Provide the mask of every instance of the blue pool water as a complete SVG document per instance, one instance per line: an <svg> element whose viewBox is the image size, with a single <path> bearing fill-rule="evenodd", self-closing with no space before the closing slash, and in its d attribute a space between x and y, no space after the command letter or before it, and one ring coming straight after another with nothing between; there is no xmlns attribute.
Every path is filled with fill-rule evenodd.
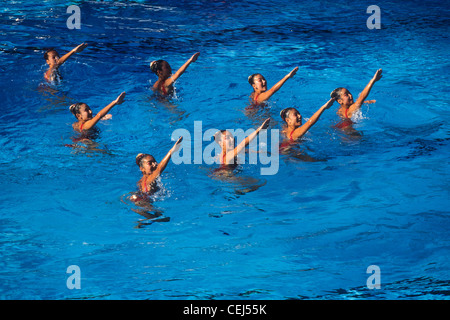
<svg viewBox="0 0 450 320"><path fill-rule="evenodd" d="M0 298L11 299L449 299L449 107L449 9L440 1L359 1L217 1L76 1L81 11L81 29L67 29L67 4L56 1L6 1L0 10L0 96L2 101L0 109L0 242ZM240 166L233 178L215 179L212 172L218 165L170 163L161 178L161 189L147 213L128 200L141 174L133 159L140 152L152 153L159 161L173 144L170 137L175 129L193 130L195 121L202 121L202 128L256 128L267 116L273 118L270 129L281 129L279 110L295 105L306 119L329 99L329 93L336 87L345 86L357 97L378 68L383 68L383 78L375 84L369 97L377 103L363 106L355 121L359 136L347 135L333 127L337 120L337 103L325 112L298 148L302 155L282 154L277 175L260 175L261 164ZM71 125L75 120L67 106L83 100L97 112L124 91L127 101L111 110L112 119L98 124L97 145L88 149L66 147L76 135ZM176 84L176 96L168 101L157 100L150 88L157 78L149 70L151 60L166 59L175 71L196 51L202 53ZM246 79L251 73L263 73L270 87L298 65L300 70L270 99L266 107L246 114L251 88ZM84 41L90 45L61 66L62 82L48 85L42 78L46 68L42 52L51 46L63 54ZM368 5L377 4L381 11L381 29L369 30L366 25ZM80 266L81 289L67 289L68 266ZM380 268L381 289L369 289L367 268L373 264Z"/></svg>

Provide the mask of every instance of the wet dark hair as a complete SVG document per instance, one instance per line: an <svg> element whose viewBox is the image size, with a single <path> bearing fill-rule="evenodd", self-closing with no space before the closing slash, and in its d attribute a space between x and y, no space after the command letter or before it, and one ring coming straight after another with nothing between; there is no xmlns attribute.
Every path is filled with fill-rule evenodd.
<svg viewBox="0 0 450 320"><path fill-rule="evenodd" d="M150 64L150 68L154 74L155 73L157 76L157 72L162 70L162 63L166 60L155 60L157 61L152 61Z"/></svg>
<svg viewBox="0 0 450 320"><path fill-rule="evenodd" d="M295 108L291 107L287 107L289 108L286 108L282 110L281 109L280 115L284 122L285 121L286 123L286 118L288 115L290 111L295 110Z"/></svg>
<svg viewBox="0 0 450 320"><path fill-rule="evenodd" d="M86 104L82 102L77 103L73 104L69 107L69 109L76 118L76 115L80 113L80 112L79 108L80 110L81 105Z"/></svg>
<svg viewBox="0 0 450 320"><path fill-rule="evenodd" d="M44 59L47 60L48 60L48 54L53 51L57 53L58 57L59 56L57 52L54 48L49 48L49 50L48 48L44 54Z"/></svg>
<svg viewBox="0 0 450 320"><path fill-rule="evenodd" d="M330 96L331 98L335 98L336 100L340 98L341 93L342 89L345 89L342 87L340 87L335 89L331 92Z"/></svg>
<svg viewBox="0 0 450 320"><path fill-rule="evenodd" d="M254 78L256 75L260 75L263 76L259 73L254 73L256 74L253 74L248 77L248 81L250 85L253 85L254 83Z"/></svg>

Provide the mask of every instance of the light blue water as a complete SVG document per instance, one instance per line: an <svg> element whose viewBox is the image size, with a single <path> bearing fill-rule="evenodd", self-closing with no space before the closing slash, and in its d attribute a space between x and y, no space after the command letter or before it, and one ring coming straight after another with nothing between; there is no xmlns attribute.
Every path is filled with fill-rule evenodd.
<svg viewBox="0 0 450 320"><path fill-rule="evenodd" d="M77 2L81 10L81 30L69 30L66 26L68 4L56 2L5 1L0 12L1 119L0 124L0 220L0 298L5 299L443 299L449 298L449 159L448 95L449 9L440 1L377 1L382 13L381 30L369 30L366 26L368 2L318 1L311 3L284 1L195 1ZM334 87L345 86L357 97L378 68L383 68L383 78L376 83L369 97L377 103L363 107L354 127L361 133L361 138L350 137L332 127L337 121L337 103L327 110L302 142L303 159L282 155L277 175L260 176L261 165L242 165L234 180L221 181L210 177L215 165L169 165L161 178L162 190L155 198L153 211L164 221L156 222L138 214L126 197L135 190L140 173L133 159L140 152L152 153L159 161L172 145L171 133L180 127L193 132L194 121L202 121L203 128L256 128L268 115L273 118L270 129L282 129L278 111L294 104L307 119L326 101ZM96 113L123 92L127 92L126 102L110 111L114 118L97 126L101 130L96 150L65 148L75 135L71 126L75 119L67 108L73 102L86 101ZM156 99L150 89L156 78L147 67L152 60L166 59L175 71L197 50L201 55L176 84L176 97L165 104ZM252 115L244 112L251 90L246 77L260 71L271 86L297 65L301 69L270 100L267 107ZM45 48L54 47L62 54L85 41L90 45L61 67L62 83L48 86L43 81L46 64L42 56ZM73 264L81 268L81 289L68 290L66 269ZM381 290L369 290L366 285L369 265L378 265L381 271Z"/></svg>

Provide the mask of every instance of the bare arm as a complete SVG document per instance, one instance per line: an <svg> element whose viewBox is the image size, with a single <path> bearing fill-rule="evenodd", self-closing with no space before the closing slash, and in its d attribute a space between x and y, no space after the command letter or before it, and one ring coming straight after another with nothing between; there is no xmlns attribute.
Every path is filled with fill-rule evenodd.
<svg viewBox="0 0 450 320"><path fill-rule="evenodd" d="M261 102L267 100L276 92L283 86L288 79L293 77L296 73L298 71L298 67L296 67L282 79L277 83L270 89L264 92L259 95L256 102Z"/></svg>
<svg viewBox="0 0 450 320"><path fill-rule="evenodd" d="M188 60L181 66L177 72L165 81L165 86L169 86L173 84L186 70L191 63L196 61L200 53L197 52Z"/></svg>
<svg viewBox="0 0 450 320"><path fill-rule="evenodd" d="M82 43L61 57L58 61L57 67L61 66L69 57L76 53L82 52L87 46L87 43Z"/></svg>
<svg viewBox="0 0 450 320"><path fill-rule="evenodd" d="M118 98L113 101L105 107L92 118L84 123L83 128L85 130L87 130L91 128L103 117L108 114L109 111L115 106L123 103L125 96L125 92L122 92L118 97Z"/></svg>
<svg viewBox="0 0 450 320"><path fill-rule="evenodd" d="M173 153L177 151L184 137L180 137L174 145L165 156L158 165L157 167L147 179L147 185L150 185L165 169Z"/></svg>
<svg viewBox="0 0 450 320"><path fill-rule="evenodd" d="M314 114L307 122L300 127L295 129L293 133L292 134L292 139L295 140L303 136L318 120L322 114L325 110L331 107L335 100L334 98L331 98L328 102L321 107Z"/></svg>
<svg viewBox="0 0 450 320"><path fill-rule="evenodd" d="M375 83L376 82L382 78L382 69L378 69L373 77L366 86L364 90L361 92L358 98L355 103L352 104L349 108L348 112L351 114L361 107L365 100L368 96L372 88Z"/></svg>
<svg viewBox="0 0 450 320"><path fill-rule="evenodd" d="M225 163L227 163L235 159L242 150L261 132L259 131L266 129L268 126L270 121L270 117L264 121L262 125L242 141L239 143L235 149L231 151L226 153L226 159Z"/></svg>

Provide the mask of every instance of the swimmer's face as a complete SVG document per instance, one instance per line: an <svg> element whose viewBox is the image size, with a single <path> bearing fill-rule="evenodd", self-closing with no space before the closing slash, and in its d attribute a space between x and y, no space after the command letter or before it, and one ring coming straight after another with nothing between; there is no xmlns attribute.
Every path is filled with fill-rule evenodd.
<svg viewBox="0 0 450 320"><path fill-rule="evenodd" d="M79 108L79 112L77 115L77 119L81 121L86 121L92 119L92 111L88 105L84 104L82 104Z"/></svg>
<svg viewBox="0 0 450 320"><path fill-rule="evenodd" d="M266 80L262 75L258 74L253 77L253 83L252 85L255 90L262 91L266 91L267 89L267 84Z"/></svg>
<svg viewBox="0 0 450 320"><path fill-rule="evenodd" d="M47 53L47 59L46 61L49 66L53 66L57 64L59 60L59 54L55 51L51 51Z"/></svg>
<svg viewBox="0 0 450 320"><path fill-rule="evenodd" d="M158 164L155 159L151 156L147 156L143 159L141 160L140 165L140 170L145 174L150 174L157 168Z"/></svg>
<svg viewBox="0 0 450 320"><path fill-rule="evenodd" d="M221 144L223 148L226 148L226 150L229 150L234 148L234 137L230 132L226 131L225 132L221 134Z"/></svg>
<svg viewBox="0 0 450 320"><path fill-rule="evenodd" d="M161 64L161 68L158 72L158 76L164 78L164 79L170 77L172 73L172 70L168 62L164 61Z"/></svg>
<svg viewBox="0 0 450 320"><path fill-rule="evenodd" d="M340 104L346 105L350 105L353 104L353 97L350 92L346 89L345 88L341 90L340 95L337 101Z"/></svg>
<svg viewBox="0 0 450 320"><path fill-rule="evenodd" d="M295 109L288 111L288 115L286 118L286 122L288 125L297 127L302 125L302 117L300 113Z"/></svg>

